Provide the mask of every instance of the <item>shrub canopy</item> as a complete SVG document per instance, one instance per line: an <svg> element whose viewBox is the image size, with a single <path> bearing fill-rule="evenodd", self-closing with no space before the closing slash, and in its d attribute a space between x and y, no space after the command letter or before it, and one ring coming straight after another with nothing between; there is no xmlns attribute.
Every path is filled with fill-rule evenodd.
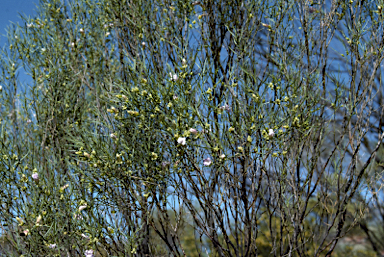
<svg viewBox="0 0 384 257"><path fill-rule="evenodd" d="M0 213L1 253L5 256L207 256L330 256L339 241L364 217L373 193L377 196L381 185L378 153L383 138L381 69L383 44L382 9L375 1L320 1L316 3L290 0L197 1L179 0L40 0L35 17L23 17L25 24L9 26L7 45L3 48L1 61L0 152ZM20 82L18 75L25 72L30 78Z"/></svg>

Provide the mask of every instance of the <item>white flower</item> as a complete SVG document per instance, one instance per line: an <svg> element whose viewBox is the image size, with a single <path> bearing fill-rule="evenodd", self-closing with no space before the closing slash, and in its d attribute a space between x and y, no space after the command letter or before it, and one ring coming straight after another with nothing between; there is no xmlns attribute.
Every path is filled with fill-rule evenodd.
<svg viewBox="0 0 384 257"><path fill-rule="evenodd" d="M46 51L46 48L41 48L41 51L44 52Z"/></svg>
<svg viewBox="0 0 384 257"><path fill-rule="evenodd" d="M56 248L56 244L51 244L50 243L49 248L53 249Z"/></svg>
<svg viewBox="0 0 384 257"><path fill-rule="evenodd" d="M110 32L107 32L105 35L107 38L110 34Z"/></svg>
<svg viewBox="0 0 384 257"><path fill-rule="evenodd" d="M80 212L88 207L87 206L87 205L81 205L79 208L79 212Z"/></svg>
<svg viewBox="0 0 384 257"><path fill-rule="evenodd" d="M71 47L74 47L75 45L75 43L73 42L71 42Z"/></svg>
<svg viewBox="0 0 384 257"><path fill-rule="evenodd" d="M169 74L171 78L171 80L176 81L178 80L178 75L176 74L171 75L173 74L171 73L169 73Z"/></svg>
<svg viewBox="0 0 384 257"><path fill-rule="evenodd" d="M186 62L186 59L183 58L182 61L182 62L185 66Z"/></svg>
<svg viewBox="0 0 384 257"><path fill-rule="evenodd" d="M79 31L80 33L84 33L84 29L82 28L80 28Z"/></svg>
<svg viewBox="0 0 384 257"><path fill-rule="evenodd" d="M182 145L185 145L186 143L186 138L184 137L179 137L177 140L178 143Z"/></svg>
<svg viewBox="0 0 384 257"><path fill-rule="evenodd" d="M27 23L27 26L28 28L33 27L33 23Z"/></svg>
<svg viewBox="0 0 384 257"><path fill-rule="evenodd" d="M147 43L143 42L141 43L144 48L146 45L146 44Z"/></svg>
<svg viewBox="0 0 384 257"><path fill-rule="evenodd" d="M87 239L91 238L90 237L84 234L81 234L81 236Z"/></svg>
<svg viewBox="0 0 384 257"><path fill-rule="evenodd" d="M2 87L1 85L0 87L0 92L1 92L3 88Z"/></svg>
<svg viewBox="0 0 384 257"><path fill-rule="evenodd" d="M110 138L116 139L117 138L115 134L113 133L111 133L110 136Z"/></svg>
<svg viewBox="0 0 384 257"><path fill-rule="evenodd" d="M38 225L41 221L42 217L43 216L39 215L36 220L36 224Z"/></svg>
<svg viewBox="0 0 384 257"><path fill-rule="evenodd" d="M30 124L32 122L29 118L27 121L27 124Z"/></svg>
<svg viewBox="0 0 384 257"><path fill-rule="evenodd" d="M177 94L176 96L175 94L173 97L174 100L177 100L178 98Z"/></svg>
<svg viewBox="0 0 384 257"><path fill-rule="evenodd" d="M205 133L208 134L212 132L211 128L207 129L203 130L205 129L201 130L201 133Z"/></svg>
<svg viewBox="0 0 384 257"><path fill-rule="evenodd" d="M38 180L39 178L39 177L38 173L34 173L33 172L32 177L34 180Z"/></svg>
<svg viewBox="0 0 384 257"><path fill-rule="evenodd" d="M275 134L273 129L269 129L268 133L268 137L271 138L273 138Z"/></svg>
<svg viewBox="0 0 384 257"><path fill-rule="evenodd" d="M221 154L219 157L222 159L224 159L226 157L225 154Z"/></svg>
<svg viewBox="0 0 384 257"><path fill-rule="evenodd" d="M205 166L210 166L212 162L212 161L209 157L203 160L204 167Z"/></svg>
<svg viewBox="0 0 384 257"><path fill-rule="evenodd" d="M94 253L92 249L91 250L87 250L84 252L85 256L86 257L94 257Z"/></svg>
<svg viewBox="0 0 384 257"><path fill-rule="evenodd" d="M198 131L196 129L192 128L191 129L190 127L189 132L193 134L197 134Z"/></svg>
<svg viewBox="0 0 384 257"><path fill-rule="evenodd" d="M107 28L109 25L109 27L113 27L114 24L112 23L108 23L110 24L104 24L104 28Z"/></svg>

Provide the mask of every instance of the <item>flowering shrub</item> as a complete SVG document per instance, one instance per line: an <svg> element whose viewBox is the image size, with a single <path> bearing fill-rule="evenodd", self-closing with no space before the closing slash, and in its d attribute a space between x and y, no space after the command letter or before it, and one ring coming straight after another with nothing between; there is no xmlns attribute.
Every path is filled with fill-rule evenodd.
<svg viewBox="0 0 384 257"><path fill-rule="evenodd" d="M288 1L179 1L81 0L75 1L43 0L34 18L24 17L25 24L9 27L8 44L2 53L0 87L0 188L0 229L6 256L193 256L204 256L311 255L332 254L338 242L362 217L369 202L367 191L373 185L372 172L383 135L375 125L382 112L377 103L377 76L381 61L382 39L376 34L381 16L365 3L359 7L339 1L317 3L325 10L315 9L306 2ZM17 78L21 67L31 78L25 85ZM355 27L343 24L351 19ZM363 17L369 25L360 25ZM368 140L371 147L361 147ZM193 236L193 245L186 239Z"/></svg>

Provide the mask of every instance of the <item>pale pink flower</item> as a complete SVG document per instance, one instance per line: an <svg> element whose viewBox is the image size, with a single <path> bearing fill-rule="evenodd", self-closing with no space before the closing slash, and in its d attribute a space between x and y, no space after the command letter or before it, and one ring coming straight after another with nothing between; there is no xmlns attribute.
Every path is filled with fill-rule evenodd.
<svg viewBox="0 0 384 257"><path fill-rule="evenodd" d="M163 161L162 163L162 167L165 168L169 166L170 164L171 163L167 161Z"/></svg>
<svg viewBox="0 0 384 257"><path fill-rule="evenodd" d="M263 26L267 28L271 28L272 27L268 24L262 23L262 27Z"/></svg>
<svg viewBox="0 0 384 257"><path fill-rule="evenodd" d="M193 134L197 134L198 131L196 129L192 128L191 129L190 127L189 132Z"/></svg>
<svg viewBox="0 0 384 257"><path fill-rule="evenodd" d="M177 140L178 144L185 145L186 143L186 138L184 137L179 137Z"/></svg>
<svg viewBox="0 0 384 257"><path fill-rule="evenodd" d="M229 112L230 110L230 106L227 104L224 105L220 107L221 110L225 110Z"/></svg>
<svg viewBox="0 0 384 257"><path fill-rule="evenodd" d="M212 162L212 161L209 157L203 160L204 167L205 166L210 166Z"/></svg>
<svg viewBox="0 0 384 257"><path fill-rule="evenodd" d="M83 220L83 219L82 215L79 215L75 214L74 217L78 220Z"/></svg>
<svg viewBox="0 0 384 257"><path fill-rule="evenodd" d="M34 180L39 180L39 176L38 173L34 173L33 172L32 177Z"/></svg>
<svg viewBox="0 0 384 257"><path fill-rule="evenodd" d="M50 243L49 248L53 249L56 248L56 244L51 244Z"/></svg>
<svg viewBox="0 0 384 257"><path fill-rule="evenodd" d="M313 13L317 10L313 7L309 7L309 12L311 13Z"/></svg>
<svg viewBox="0 0 384 257"><path fill-rule="evenodd" d="M95 256L93 250L91 249L90 250L86 250L85 253L84 251L85 257L94 257Z"/></svg>
<svg viewBox="0 0 384 257"><path fill-rule="evenodd" d="M29 233L29 229L27 229L23 231L23 232L26 237Z"/></svg>
<svg viewBox="0 0 384 257"><path fill-rule="evenodd" d="M176 81L178 80L178 75L177 74L173 74L173 76L171 72L170 74L171 80Z"/></svg>

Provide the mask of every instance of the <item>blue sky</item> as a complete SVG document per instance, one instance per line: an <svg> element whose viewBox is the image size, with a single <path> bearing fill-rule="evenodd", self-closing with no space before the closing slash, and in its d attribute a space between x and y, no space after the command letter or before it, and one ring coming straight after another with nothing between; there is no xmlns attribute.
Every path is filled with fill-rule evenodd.
<svg viewBox="0 0 384 257"><path fill-rule="evenodd" d="M7 26L12 22L16 23L22 21L19 16L22 14L31 15L36 9L36 5L38 2L38 0L0 0L0 45L3 46L6 41L6 36L5 38L6 30Z"/></svg>

